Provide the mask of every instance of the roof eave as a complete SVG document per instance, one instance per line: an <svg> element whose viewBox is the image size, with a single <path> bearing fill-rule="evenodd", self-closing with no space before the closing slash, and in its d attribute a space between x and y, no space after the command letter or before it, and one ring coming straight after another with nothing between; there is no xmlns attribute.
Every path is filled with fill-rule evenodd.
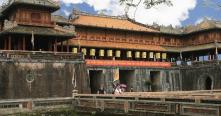
<svg viewBox="0 0 221 116"><path fill-rule="evenodd" d="M12 3L6 7L2 9L2 13L1 11L2 14L7 14L7 13L11 8L16 6L19 5L32 5L41 7L45 7L50 8L51 12L54 12L60 9L60 6L50 6L38 4L34 4L21 2L14 2Z"/></svg>
<svg viewBox="0 0 221 116"><path fill-rule="evenodd" d="M43 34L35 33L35 35L42 36L50 36L63 37L69 37L69 38L73 37L71 38L76 37L76 34L74 33L70 33L64 34L66 33L62 34L56 34L58 35L54 34ZM6 31L2 31L1 33L0 31L0 35L14 34L21 34L32 35L32 33L26 32L12 32Z"/></svg>
<svg viewBox="0 0 221 116"><path fill-rule="evenodd" d="M81 24L71 23L72 25L77 26L89 27L96 28L108 29L115 30L128 31L132 32L130 31L135 32L140 32L149 33L153 33L157 34L161 32L148 31L138 30L125 29L119 28L105 27L98 26L86 25Z"/></svg>

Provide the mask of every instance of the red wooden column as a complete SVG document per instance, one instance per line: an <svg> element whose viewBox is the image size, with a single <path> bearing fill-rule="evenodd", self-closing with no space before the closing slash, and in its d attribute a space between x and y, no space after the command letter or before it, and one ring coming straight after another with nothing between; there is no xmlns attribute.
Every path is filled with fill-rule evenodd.
<svg viewBox="0 0 221 116"><path fill-rule="evenodd" d="M53 45L51 44L53 44L51 39L49 39L49 51L53 51Z"/></svg>
<svg viewBox="0 0 221 116"><path fill-rule="evenodd" d="M22 38L20 39L21 38L16 38L17 42L17 46L16 50L22 50L22 40L21 42Z"/></svg>
<svg viewBox="0 0 221 116"><path fill-rule="evenodd" d="M69 52L69 41L67 39L66 42L67 52Z"/></svg>
<svg viewBox="0 0 221 116"><path fill-rule="evenodd" d="M7 50L8 48L7 44L7 40L8 39L4 38L4 50Z"/></svg>
<svg viewBox="0 0 221 116"><path fill-rule="evenodd" d="M11 36L9 34L8 41L8 50L11 50Z"/></svg>
<svg viewBox="0 0 221 116"><path fill-rule="evenodd" d="M63 41L61 41L61 52L63 52Z"/></svg>
<svg viewBox="0 0 221 116"><path fill-rule="evenodd" d="M23 36L22 41L22 50L26 50L26 40L25 36Z"/></svg>

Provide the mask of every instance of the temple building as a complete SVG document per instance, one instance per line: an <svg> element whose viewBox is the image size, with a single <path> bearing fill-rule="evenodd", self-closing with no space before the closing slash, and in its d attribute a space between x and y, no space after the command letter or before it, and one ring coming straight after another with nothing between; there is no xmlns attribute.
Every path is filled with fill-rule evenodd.
<svg viewBox="0 0 221 116"><path fill-rule="evenodd" d="M72 97L72 90L78 86L79 88L79 92L82 92L80 88L86 88L75 82L78 81L82 81L85 76L84 76L86 69L82 54L74 54L69 52L69 39L75 38L76 35L73 26L58 26L54 20L51 14L60 8L60 5L50 0L9 0L0 8L0 99L11 99L34 98L63 97Z"/></svg>
<svg viewBox="0 0 221 116"><path fill-rule="evenodd" d="M1 16L0 14L2 20L0 21L1 31L1 49L4 50L18 50L39 51L39 50L46 51L52 51L57 52L58 50L58 43L63 42L73 37L74 37L74 33L73 29L69 31L58 26L51 20L51 13L52 13L59 9L59 5L56 4L52 2L46 0L40 1L16 0L10 0L8 4L4 6L1 10ZM64 46L61 51L68 51L68 49L63 50Z"/></svg>
<svg viewBox="0 0 221 116"><path fill-rule="evenodd" d="M152 26L147 26L136 22L136 21L120 16L94 15L74 9L71 19L67 22L71 23L75 28L77 38L70 40L70 48L73 53L82 52L84 55L88 69L89 80L91 91L91 93L96 93L100 86L104 86L110 94L113 88L112 86L114 81L118 81L119 83L127 85L127 90L128 92L132 87L134 91L172 91L193 90L216 89L220 88L219 69L219 65L215 68L211 68L214 64L219 64L220 57L219 52L221 37L220 28L221 22L209 20L206 20L195 26L190 26L179 28Z"/></svg>
<svg viewBox="0 0 221 116"><path fill-rule="evenodd" d="M124 60L165 61L172 62L176 61L180 58L186 61L189 59L194 60L200 60L200 57L208 55L210 59L215 59L216 51L216 44L218 48L218 43L220 38L219 29L221 23L207 20L196 26L191 26L183 28L161 27L157 27L155 28L150 26L148 27L144 25L123 17L115 17L99 15L94 15L74 10L73 14L73 18L71 21L76 28L77 35L77 39L72 39L72 50L76 52L79 47L84 51L88 51L88 54L85 53L86 59L91 59L93 55L91 54L94 50L95 52L94 58L99 59L105 59L114 58L120 60ZM113 53L119 53L117 55Z"/></svg>

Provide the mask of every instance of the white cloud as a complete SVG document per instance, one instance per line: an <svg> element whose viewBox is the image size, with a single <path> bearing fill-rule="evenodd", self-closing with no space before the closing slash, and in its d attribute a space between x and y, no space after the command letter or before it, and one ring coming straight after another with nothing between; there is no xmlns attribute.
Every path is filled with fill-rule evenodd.
<svg viewBox="0 0 221 116"><path fill-rule="evenodd" d="M148 10L144 9L144 7L139 7L137 11L136 20L140 22L151 24L154 22L158 23L159 24L168 25L172 24L173 26L177 25L181 25L181 22L185 20L189 17L189 11L194 8L195 8L196 4L196 0L172 0L173 6L169 7L164 5L160 5L155 7Z"/></svg>
<svg viewBox="0 0 221 116"><path fill-rule="evenodd" d="M63 2L68 4L71 3L75 4L82 3L84 2L81 0L53 0L56 1L63 1Z"/></svg>
<svg viewBox="0 0 221 116"><path fill-rule="evenodd" d="M2 4L6 1L4 0L0 0L0 6L2 6Z"/></svg>

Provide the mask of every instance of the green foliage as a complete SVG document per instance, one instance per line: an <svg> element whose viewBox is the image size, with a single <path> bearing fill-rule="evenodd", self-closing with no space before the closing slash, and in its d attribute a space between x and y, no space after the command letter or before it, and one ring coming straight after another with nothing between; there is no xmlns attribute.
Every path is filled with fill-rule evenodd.
<svg viewBox="0 0 221 116"><path fill-rule="evenodd" d="M154 6L162 4L165 4L169 6L172 6L172 2L169 0L145 0L144 3L145 7L148 9L153 7Z"/></svg>
<svg viewBox="0 0 221 116"><path fill-rule="evenodd" d="M126 4L128 6L132 7L136 7L142 3L144 4L147 9L152 8L154 6L162 4L165 4L169 6L172 6L172 2L169 0L138 0L140 1L134 0L120 0L120 3L121 5Z"/></svg>

